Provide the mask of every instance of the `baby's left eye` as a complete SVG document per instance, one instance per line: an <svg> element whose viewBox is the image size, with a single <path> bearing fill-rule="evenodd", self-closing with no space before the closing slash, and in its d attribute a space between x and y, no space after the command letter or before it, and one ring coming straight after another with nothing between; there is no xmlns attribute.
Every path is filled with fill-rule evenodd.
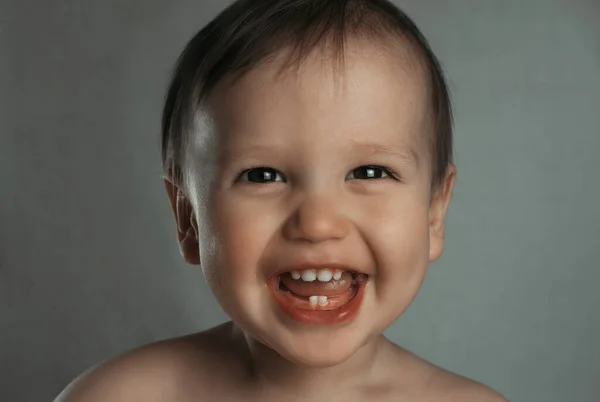
<svg viewBox="0 0 600 402"><path fill-rule="evenodd" d="M361 166L351 171L346 178L347 180L356 179L365 180L369 180L382 179L388 177L392 177L391 172L387 169L381 166L373 165L364 165L366 166Z"/></svg>

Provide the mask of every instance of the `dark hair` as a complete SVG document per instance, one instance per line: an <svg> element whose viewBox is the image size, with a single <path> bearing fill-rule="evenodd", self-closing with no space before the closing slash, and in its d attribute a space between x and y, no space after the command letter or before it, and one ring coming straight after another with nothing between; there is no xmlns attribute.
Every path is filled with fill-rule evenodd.
<svg viewBox="0 0 600 402"><path fill-rule="evenodd" d="M319 44L330 43L336 60L343 62L345 44L349 35L378 39L383 42L394 36L407 43L416 51L427 73L432 113L432 133L430 141L433 162L432 189L436 189L443 181L447 167L452 161L452 114L450 98L441 66L425 38L410 18L388 0L238 0L231 4L190 40L178 60L168 91L162 118L162 161L165 174L177 184L182 184L184 180L181 167L187 137L194 128L196 113L203 102L208 98L215 86L226 79L231 79L235 82L251 69L289 46L292 50L282 69L294 64L298 67Z"/></svg>

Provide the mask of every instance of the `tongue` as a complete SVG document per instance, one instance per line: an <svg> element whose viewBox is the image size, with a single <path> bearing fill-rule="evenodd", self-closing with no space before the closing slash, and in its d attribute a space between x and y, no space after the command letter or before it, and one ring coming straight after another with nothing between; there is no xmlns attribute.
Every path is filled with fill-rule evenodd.
<svg viewBox="0 0 600 402"><path fill-rule="evenodd" d="M296 280L291 277L291 274L288 273L281 275L281 283L293 293L299 296L306 297L322 295L323 296L332 297L340 295L349 290L352 284L352 276L350 273L344 272L339 280L333 279L327 282L321 282L317 280L310 282L306 282L301 279Z"/></svg>

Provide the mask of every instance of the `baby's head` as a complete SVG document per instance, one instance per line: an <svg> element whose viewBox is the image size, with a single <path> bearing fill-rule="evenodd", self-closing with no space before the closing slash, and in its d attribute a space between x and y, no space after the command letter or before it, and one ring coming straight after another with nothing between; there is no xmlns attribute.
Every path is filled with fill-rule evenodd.
<svg viewBox="0 0 600 402"><path fill-rule="evenodd" d="M162 142L166 186L176 218L181 251L187 262L201 265L210 286L221 306L246 334L294 362L314 366L327 366L342 362L379 334L404 312L420 288L428 263L438 258L443 250L444 219L455 177L452 161L452 127L450 101L441 68L420 32L408 18L387 0L240 0L231 5L191 40L179 59L164 108Z"/></svg>

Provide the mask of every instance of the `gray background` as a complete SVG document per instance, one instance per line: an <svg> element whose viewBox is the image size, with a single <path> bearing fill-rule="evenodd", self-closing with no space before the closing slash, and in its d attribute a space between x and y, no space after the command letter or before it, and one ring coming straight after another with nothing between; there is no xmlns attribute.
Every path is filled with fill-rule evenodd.
<svg viewBox="0 0 600 402"><path fill-rule="evenodd" d="M50 401L76 374L110 356L147 342L207 328L225 319L198 271L182 263L176 246L174 229L161 181L158 145L160 111L169 71L186 41L224 6L223 0L94 0L22 0L0 5L0 400L8 402ZM456 153L459 176L448 219L447 248L440 261L432 265L422 291L406 314L387 333L392 339L437 364L487 383L514 401L600 401L600 294L599 290L600 206L600 3L596 0L491 1L397 0L425 32L448 71L456 108Z"/></svg>

